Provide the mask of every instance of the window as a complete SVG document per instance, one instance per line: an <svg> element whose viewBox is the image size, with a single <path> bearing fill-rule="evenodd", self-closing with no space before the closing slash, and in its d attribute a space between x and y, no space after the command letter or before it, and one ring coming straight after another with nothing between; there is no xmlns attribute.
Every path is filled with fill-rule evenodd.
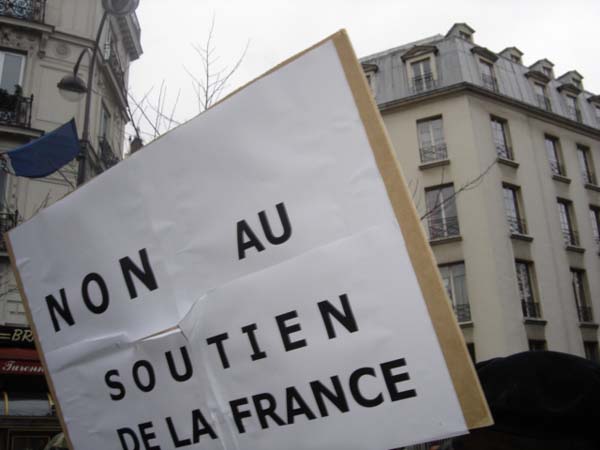
<svg viewBox="0 0 600 450"><path fill-rule="evenodd" d="M110 135L110 127L111 117L107 109L103 103L101 106L100 120L99 133L99 139L102 141L108 140Z"/></svg>
<svg viewBox="0 0 600 450"><path fill-rule="evenodd" d="M511 234L527 235L527 225L521 210L520 203L520 190L518 187L510 185L503 185L503 191L505 211Z"/></svg>
<svg viewBox="0 0 600 450"><path fill-rule="evenodd" d="M541 309L539 304L536 299L532 273L533 269L533 264L525 261L516 261L516 265L517 283L523 315L526 318L541 318Z"/></svg>
<svg viewBox="0 0 600 450"><path fill-rule="evenodd" d="M446 289L449 298L451 302L457 318L458 322L467 322L471 321L471 315L467 292L466 281L465 266L463 262L453 264L443 265L439 267L440 273Z"/></svg>
<svg viewBox="0 0 600 450"><path fill-rule="evenodd" d="M0 51L0 88L11 94L18 93L16 90L16 86L22 87L25 62L25 56L20 54L6 52Z"/></svg>
<svg viewBox="0 0 600 450"><path fill-rule="evenodd" d="M435 81L431 64L431 60L428 56L428 58L413 62L410 65L412 73L412 87L414 92L417 93L423 92L435 88Z"/></svg>
<svg viewBox="0 0 600 450"><path fill-rule="evenodd" d="M552 78L553 78L553 73L552 68L551 68L547 66L542 66L542 71L547 77Z"/></svg>
<svg viewBox="0 0 600 450"><path fill-rule="evenodd" d="M459 31L459 36L463 39L468 40L466 41L472 42L472 38L471 34L467 33L463 31Z"/></svg>
<svg viewBox="0 0 600 450"><path fill-rule="evenodd" d="M590 206L590 219L591 219L593 235L600 252L600 207Z"/></svg>
<svg viewBox="0 0 600 450"><path fill-rule="evenodd" d="M577 104L577 98L570 95L566 95L565 97L567 108L567 116L573 120L580 122L582 120L580 111Z"/></svg>
<svg viewBox="0 0 600 450"><path fill-rule="evenodd" d="M560 176L566 176L566 172L562 163L561 155L560 146L558 139L554 137L550 136L545 136L545 143L547 154L549 161L552 174Z"/></svg>
<svg viewBox="0 0 600 450"><path fill-rule="evenodd" d="M547 344L545 340L529 340L528 342L529 350L532 351L547 351Z"/></svg>
<svg viewBox="0 0 600 450"><path fill-rule="evenodd" d="M457 236L460 234L453 185L447 185L427 189L426 192L427 217L430 239L433 240Z"/></svg>
<svg viewBox="0 0 600 450"><path fill-rule="evenodd" d="M593 322L593 315L591 307L588 300L589 296L588 291L589 293L585 270L575 269L571 268L571 274L573 293L577 309L578 317L580 322Z"/></svg>
<svg viewBox="0 0 600 450"><path fill-rule="evenodd" d="M552 110L550 99L546 96L546 87L542 84L538 83L534 83L534 91L537 103L539 107L546 110L551 112Z"/></svg>
<svg viewBox="0 0 600 450"><path fill-rule="evenodd" d="M420 150L421 162L424 163L435 161L443 160L447 159L447 147L444 141L443 121L441 117L426 119L417 122L418 135Z"/></svg>
<svg viewBox="0 0 600 450"><path fill-rule="evenodd" d="M559 212L560 223L564 241L566 246L570 246L579 247L579 239L572 212L572 205L570 201L562 199L558 199L557 201Z"/></svg>
<svg viewBox="0 0 600 450"><path fill-rule="evenodd" d="M583 180L585 184L589 184L596 185L596 177L593 168L593 162L592 164L590 149L587 147L581 145L577 145L577 152L581 173Z"/></svg>
<svg viewBox="0 0 600 450"><path fill-rule="evenodd" d="M493 64L483 59L479 59L479 63L481 74L483 86L488 89L494 91L498 91L498 87L496 77L495 79L493 68Z"/></svg>
<svg viewBox="0 0 600 450"><path fill-rule="evenodd" d="M595 111L596 117L599 123L600 123L600 106L595 106Z"/></svg>
<svg viewBox="0 0 600 450"><path fill-rule="evenodd" d="M513 156L512 149L510 145L510 137L507 123L505 120L491 116L491 122L492 132L495 146L498 157L508 160L514 160Z"/></svg>
<svg viewBox="0 0 600 450"><path fill-rule="evenodd" d="M27 323L24 306L20 301L8 300L6 302L6 322L10 324L17 325L22 325Z"/></svg>
<svg viewBox="0 0 600 450"><path fill-rule="evenodd" d="M514 54L511 54L510 57L511 61L515 63L520 64L521 62L521 58L518 58L520 57Z"/></svg>
<svg viewBox="0 0 600 450"><path fill-rule="evenodd" d="M599 351L598 342L593 341L587 342L584 341L584 347L585 355L586 359L593 361L593 362L600 363L600 356Z"/></svg>

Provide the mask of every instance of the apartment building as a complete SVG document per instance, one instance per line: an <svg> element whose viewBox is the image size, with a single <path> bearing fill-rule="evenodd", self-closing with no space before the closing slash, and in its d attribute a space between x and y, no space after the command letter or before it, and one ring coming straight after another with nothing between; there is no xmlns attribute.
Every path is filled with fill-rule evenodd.
<svg viewBox="0 0 600 450"><path fill-rule="evenodd" d="M60 94L57 85L64 76L72 73L77 60L84 49L92 49L103 13L102 2L97 0L0 0L0 152L15 148L56 128L75 117L78 128L81 133L84 119L85 101L69 102ZM50 436L60 430L36 352L18 291L11 271L4 241L0 239L0 450L42 449ZM110 17L101 36L91 99L89 154L86 160L88 178L114 165L121 159L125 125L128 121L127 94L129 64L141 56L140 28L136 15ZM0 231L5 232L71 191L76 184L78 164L74 162L45 179L17 178L0 171ZM83 58L78 76L86 81L91 57L90 51Z"/></svg>
<svg viewBox="0 0 600 450"><path fill-rule="evenodd" d="M600 316L600 190L597 174L600 167L600 96L585 90L582 75L575 70L556 76L553 63L546 58L525 66L523 51L511 46L497 53L475 42L475 30L463 23L455 24L446 35L438 35L363 58L361 62L392 141L426 231L442 277L473 358L479 361L530 349L566 352L598 360L598 323Z"/></svg>

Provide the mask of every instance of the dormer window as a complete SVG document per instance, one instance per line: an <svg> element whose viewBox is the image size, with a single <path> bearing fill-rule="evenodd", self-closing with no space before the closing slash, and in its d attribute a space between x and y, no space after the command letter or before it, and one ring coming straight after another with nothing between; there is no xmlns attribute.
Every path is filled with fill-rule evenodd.
<svg viewBox="0 0 600 450"><path fill-rule="evenodd" d="M542 73L552 80L553 77L553 71L551 67L546 66L542 66Z"/></svg>
<svg viewBox="0 0 600 450"><path fill-rule="evenodd" d="M459 31L459 37L470 42L472 42L472 35L464 31Z"/></svg>
<svg viewBox="0 0 600 450"><path fill-rule="evenodd" d="M495 92L498 92L498 84L494 72L493 64L488 61L483 59L479 59L479 63L481 74L482 82L484 87Z"/></svg>
<svg viewBox="0 0 600 450"><path fill-rule="evenodd" d="M413 62L410 64L412 75L412 82L413 90L418 93L432 89L435 81L433 74L431 60L429 57L428 58Z"/></svg>
<svg viewBox="0 0 600 450"><path fill-rule="evenodd" d="M513 53L510 57L512 62L519 64L521 64L521 58L514 54Z"/></svg>
<svg viewBox="0 0 600 450"><path fill-rule="evenodd" d="M536 102L540 108L544 109L547 111L551 112L552 110L551 102L546 93L546 87L542 84L534 81L534 93L536 98Z"/></svg>
<svg viewBox="0 0 600 450"><path fill-rule="evenodd" d="M375 75L378 70L378 65L371 63L362 63L362 67L368 84L373 95L375 96L376 92L376 79Z"/></svg>
<svg viewBox="0 0 600 450"><path fill-rule="evenodd" d="M578 122L582 121L581 113L578 107L577 98L574 96L567 94L565 97L567 108L567 114L569 118Z"/></svg>
<svg viewBox="0 0 600 450"><path fill-rule="evenodd" d="M406 65L409 88L413 94L418 94L436 88L438 79L435 61L435 56L438 50L435 46L415 46L405 53L402 58Z"/></svg>

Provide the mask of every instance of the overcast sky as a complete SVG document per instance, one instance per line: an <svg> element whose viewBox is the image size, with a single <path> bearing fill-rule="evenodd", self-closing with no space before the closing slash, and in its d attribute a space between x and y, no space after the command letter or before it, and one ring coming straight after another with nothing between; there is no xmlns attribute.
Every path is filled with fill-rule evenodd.
<svg viewBox="0 0 600 450"><path fill-rule="evenodd" d="M342 28L347 28L355 50L360 57L437 34L445 34L454 22L465 22L475 29L475 42L497 52L514 45L524 52L524 63L528 65L544 57L554 62L556 76L574 68L584 75L584 88L600 94L600 0L454 0L369 0L305 0L293 2L284 0L273 1L267 0L141 0L137 13L141 24L144 53L131 67L130 90L138 100L151 89L157 94L163 79L168 89L166 106L171 107L180 89L181 95L176 116L180 120L190 119L197 111L191 80L185 69L201 74L201 63L191 44L205 43L213 14L216 20L214 39L220 67L234 64L249 41L249 46L242 64L229 85L229 91L251 80L280 62Z"/></svg>

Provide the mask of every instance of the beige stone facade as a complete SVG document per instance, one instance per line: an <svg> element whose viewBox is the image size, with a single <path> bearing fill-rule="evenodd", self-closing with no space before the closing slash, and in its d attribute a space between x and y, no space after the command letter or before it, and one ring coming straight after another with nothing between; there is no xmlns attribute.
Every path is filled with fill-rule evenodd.
<svg viewBox="0 0 600 450"><path fill-rule="evenodd" d="M464 24L456 24L448 33L362 59L377 101L434 252L467 341L477 361L531 349L550 349L598 359L598 323L600 316L600 189L597 176L600 170L600 105L598 97L583 89L581 75L572 71L555 80L550 61L542 60L528 67L522 64L523 53L512 46L497 54L474 43L473 30ZM415 78L415 63L428 58L427 66L437 68L424 75L423 66L417 67L419 78Z"/></svg>
<svg viewBox="0 0 600 450"><path fill-rule="evenodd" d="M0 151L10 150L56 128L74 117L80 134L83 126L85 101L71 103L60 95L57 85L61 78L71 72L82 50L93 47L102 14L102 2L95 0L36 0L8 1L0 0L0 87L7 91L7 98L14 98L14 83L19 85L17 104L0 104ZM90 127L90 143L92 150L89 160L96 174L122 159L125 126L128 121L127 106L128 66L141 55L140 28L135 15L121 18L110 17L102 33L93 86ZM77 162L73 162L58 172L44 179L35 180L0 174L0 227L3 231L29 218L39 210L61 198L72 190L76 182ZM0 249L0 324L17 325L26 323L23 308L10 269L5 247L3 242ZM86 81L90 57L84 55L78 76Z"/></svg>

